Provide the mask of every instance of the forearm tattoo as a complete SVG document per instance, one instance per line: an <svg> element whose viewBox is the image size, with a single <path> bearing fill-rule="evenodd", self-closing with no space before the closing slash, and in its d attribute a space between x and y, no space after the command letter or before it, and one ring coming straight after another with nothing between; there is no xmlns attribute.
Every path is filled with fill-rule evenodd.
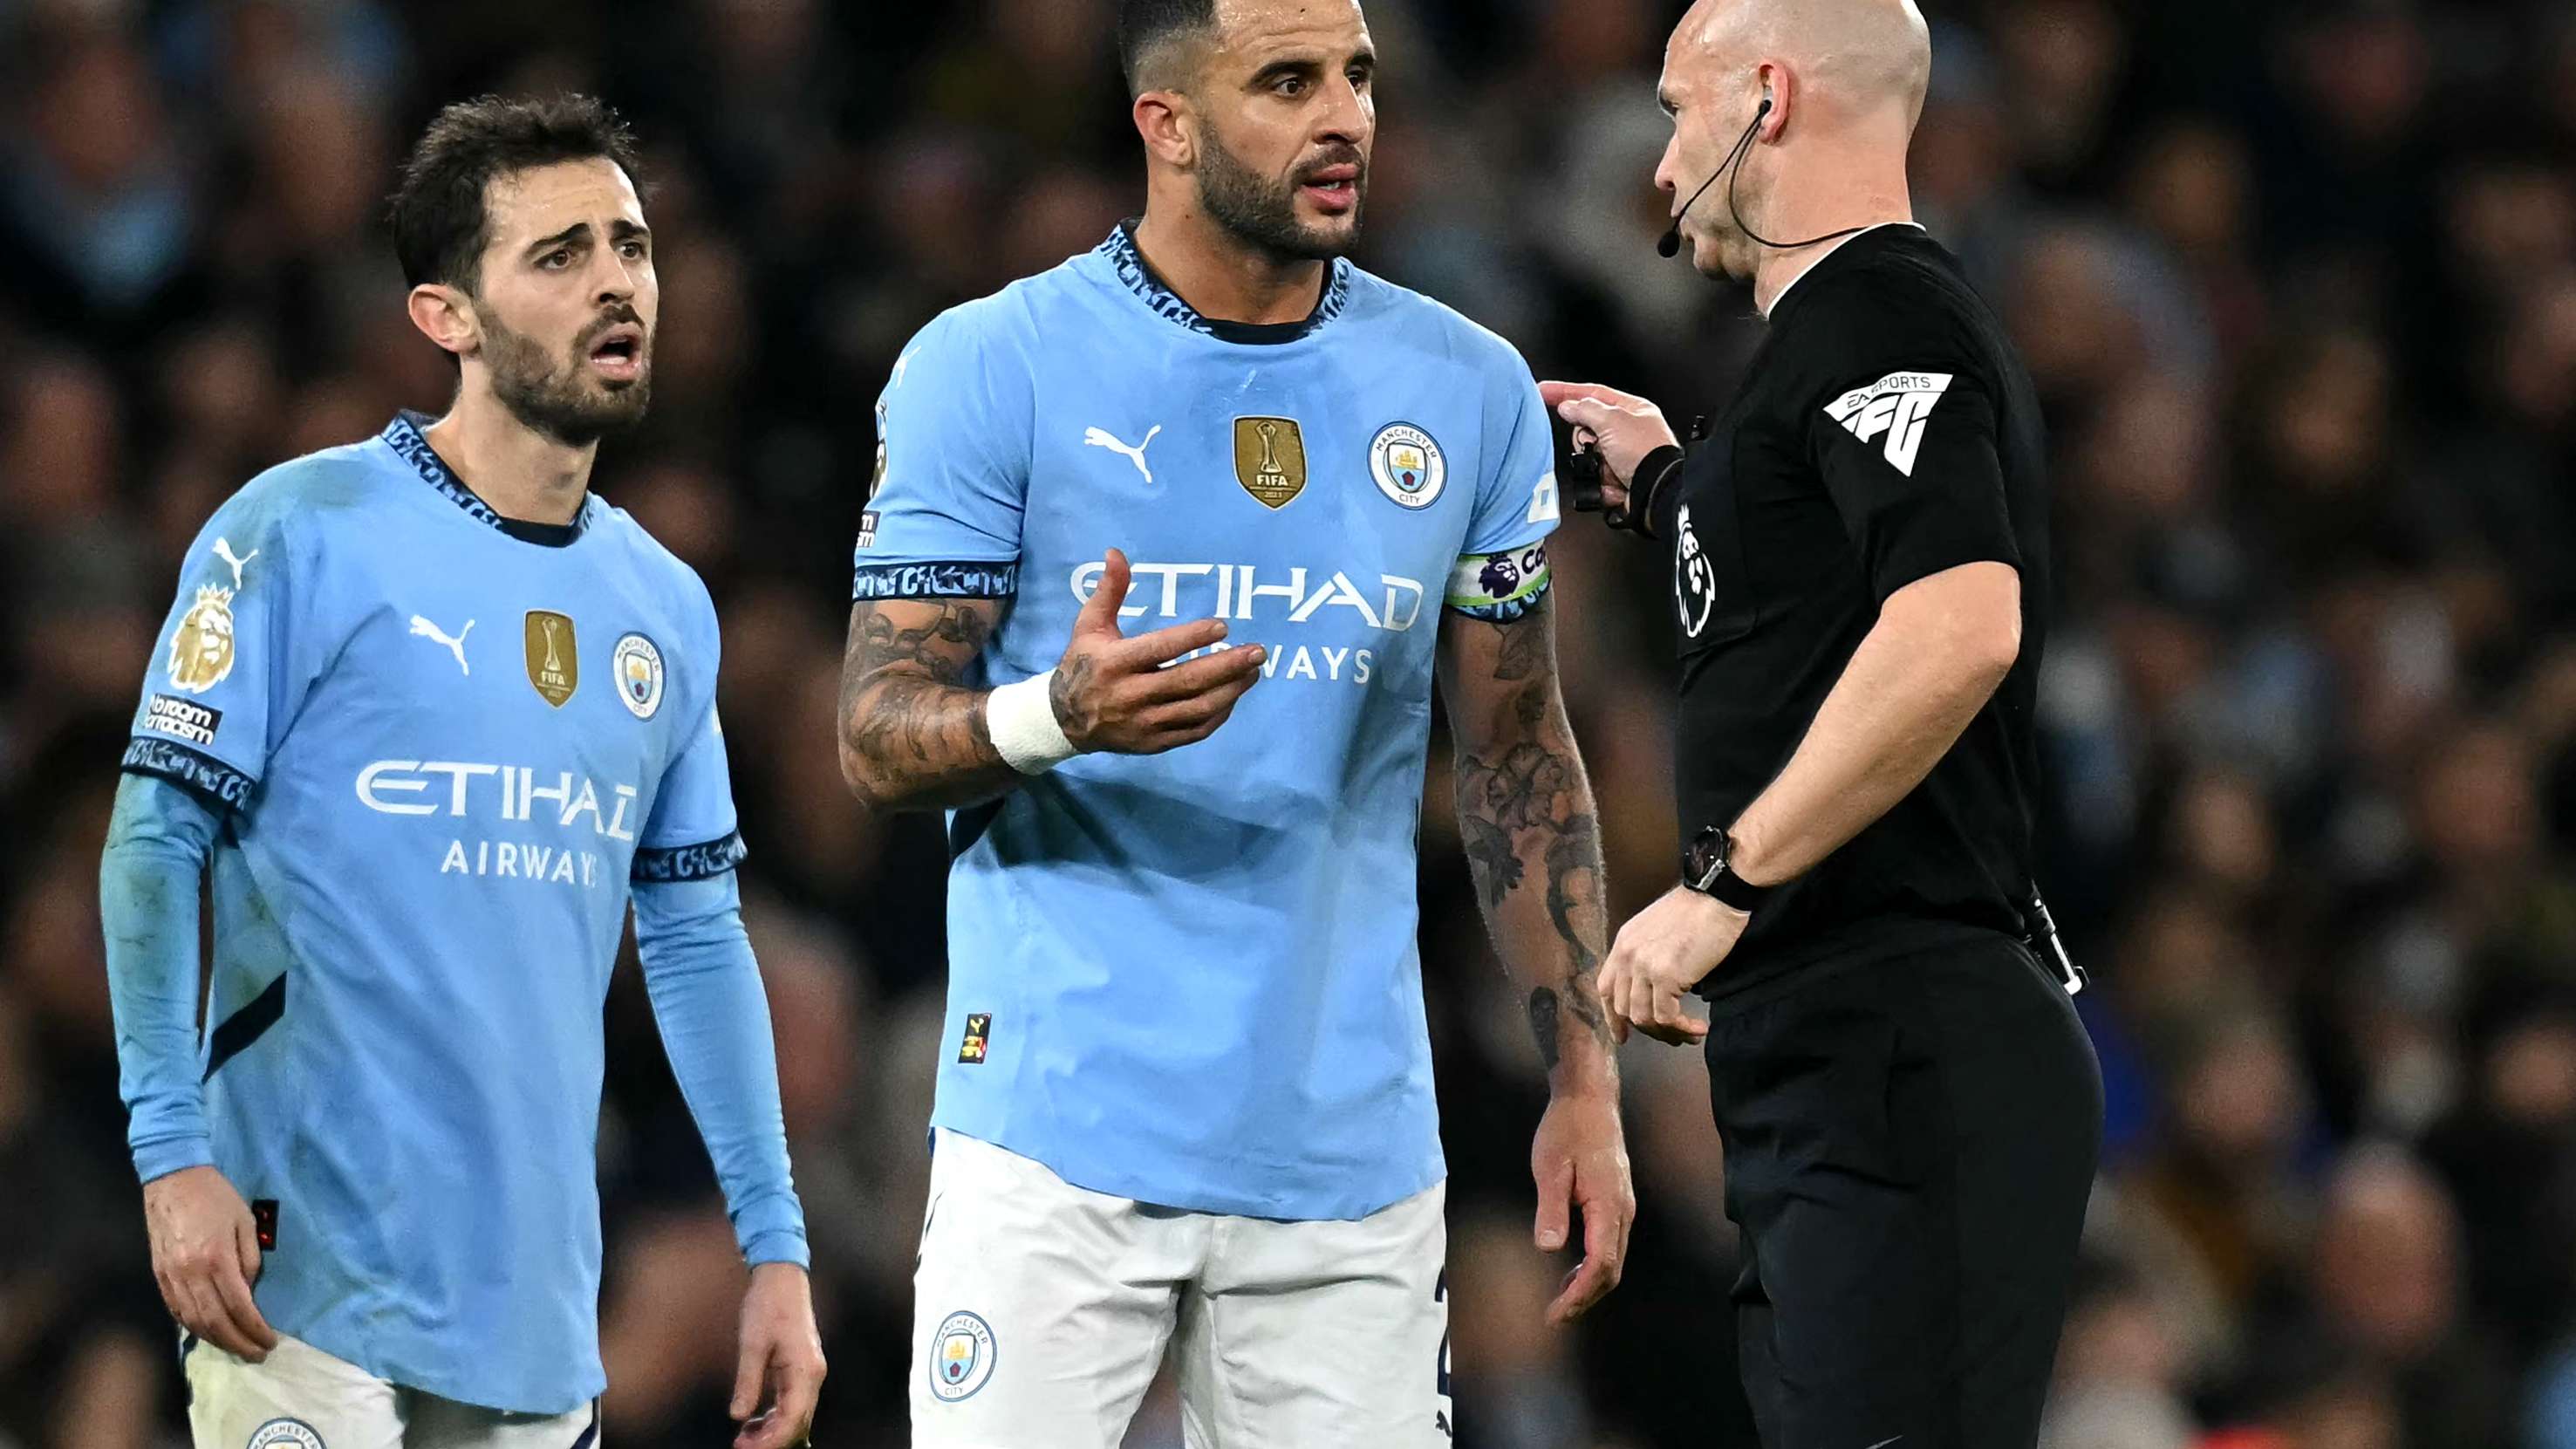
<svg viewBox="0 0 2576 1449"><path fill-rule="evenodd" d="M1608 1025L1592 983L1607 939L1606 879L1595 803L1558 693L1551 608L1543 598L1536 609L1506 625L1456 617L1445 622L1452 628L1491 632L1460 651L1471 659L1490 654L1489 679L1449 689L1455 737L1457 815L1470 869L1491 928L1509 958L1515 935L1539 926L1540 906L1553 951L1565 963L1559 979L1552 963L1526 1002L1541 1060L1553 1071L1561 1057L1559 1017L1569 1016L1607 1047Z"/></svg>
<svg viewBox="0 0 2576 1449"><path fill-rule="evenodd" d="M1000 606L987 599L861 601L854 607L845 655L840 710L843 746L859 763L852 785L871 807L894 809L958 805L991 796L1014 776L992 743L981 692L960 683L990 636Z"/></svg>

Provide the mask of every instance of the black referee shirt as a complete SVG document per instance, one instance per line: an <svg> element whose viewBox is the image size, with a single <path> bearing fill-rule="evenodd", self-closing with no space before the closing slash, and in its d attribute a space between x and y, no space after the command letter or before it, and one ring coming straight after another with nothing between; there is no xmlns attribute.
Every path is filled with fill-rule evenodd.
<svg viewBox="0 0 2576 1449"><path fill-rule="evenodd" d="M1774 305L1766 340L1732 404L1654 504L1656 536L1674 541L1674 600L1681 624L1677 812L1685 840L1706 825L1728 826L1785 765L1890 594L1914 581L1966 562L2004 561L2021 572L2021 655L1998 690L1920 787L1808 874L1772 892L1728 961L1699 988L1715 1002L1827 966L1910 952L1970 933L2019 933L2030 886L2036 763L2033 710L2049 589L2043 437L2035 392L2002 327L1945 248L1914 226L1886 226L1856 236L1816 264Z"/></svg>

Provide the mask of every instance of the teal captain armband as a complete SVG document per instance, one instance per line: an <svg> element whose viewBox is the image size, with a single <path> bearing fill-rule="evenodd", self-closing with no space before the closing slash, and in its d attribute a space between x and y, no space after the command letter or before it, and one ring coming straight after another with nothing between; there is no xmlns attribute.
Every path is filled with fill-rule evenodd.
<svg viewBox="0 0 2576 1449"><path fill-rule="evenodd" d="M1445 606L1472 617L1498 623L1515 621L1534 608L1549 586L1551 575L1543 541L1503 552L1461 556L1451 574L1445 591Z"/></svg>

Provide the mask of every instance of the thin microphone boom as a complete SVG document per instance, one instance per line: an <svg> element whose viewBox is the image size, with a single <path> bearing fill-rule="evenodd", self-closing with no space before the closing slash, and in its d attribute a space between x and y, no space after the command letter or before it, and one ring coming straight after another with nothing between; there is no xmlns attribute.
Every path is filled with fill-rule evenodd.
<svg viewBox="0 0 2576 1449"><path fill-rule="evenodd" d="M1659 240L1657 248L1661 257L1670 258L1677 254L1682 240L1682 222L1692 205L1721 177L1728 178L1727 202L1731 219L1742 234L1760 246L1775 250L1793 250L1852 235L1868 229L1870 224L1849 227L1796 242L1774 242L1755 234L1743 219L1737 206L1735 177L1740 176L1740 160L1749 147L1763 118L1773 106L1768 96L1761 101L1754 118L1720 167L1676 214L1670 227Z"/></svg>
<svg viewBox="0 0 2576 1449"><path fill-rule="evenodd" d="M1668 259L1678 254L1682 239L1682 223L1691 207L1723 176L1728 175L1750 143L1762 119L1773 106L1767 95L1760 104L1752 122L1721 164L1675 215L1668 230L1659 240L1657 248L1660 255ZM1733 187L1729 184L1730 212L1733 208Z"/></svg>
<svg viewBox="0 0 2576 1449"><path fill-rule="evenodd" d="M1678 254L1682 239L1681 224L1689 209L1725 172L1722 167L1719 172L1712 174L1676 214L1671 225L1658 241L1657 248L1660 255L1668 259Z"/></svg>

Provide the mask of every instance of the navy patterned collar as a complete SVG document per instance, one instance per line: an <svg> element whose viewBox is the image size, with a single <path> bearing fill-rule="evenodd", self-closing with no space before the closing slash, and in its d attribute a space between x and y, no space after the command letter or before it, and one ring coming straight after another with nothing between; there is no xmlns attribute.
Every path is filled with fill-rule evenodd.
<svg viewBox="0 0 2576 1449"><path fill-rule="evenodd" d="M379 436L428 483L471 517L522 541L549 547L565 547L581 536L590 520L594 496L587 492L573 522L564 526L504 518L461 481L425 437L425 429L438 420L408 408L398 413Z"/></svg>
<svg viewBox="0 0 2576 1449"><path fill-rule="evenodd" d="M1315 331L1338 315L1348 302L1352 267L1346 259L1336 258L1329 262L1326 280L1314 311L1301 323L1253 324L1204 317L1174 292L1143 257L1133 238L1138 219L1123 220L1094 252L1108 261L1120 281L1151 309L1171 322L1228 342L1268 345L1294 341Z"/></svg>

